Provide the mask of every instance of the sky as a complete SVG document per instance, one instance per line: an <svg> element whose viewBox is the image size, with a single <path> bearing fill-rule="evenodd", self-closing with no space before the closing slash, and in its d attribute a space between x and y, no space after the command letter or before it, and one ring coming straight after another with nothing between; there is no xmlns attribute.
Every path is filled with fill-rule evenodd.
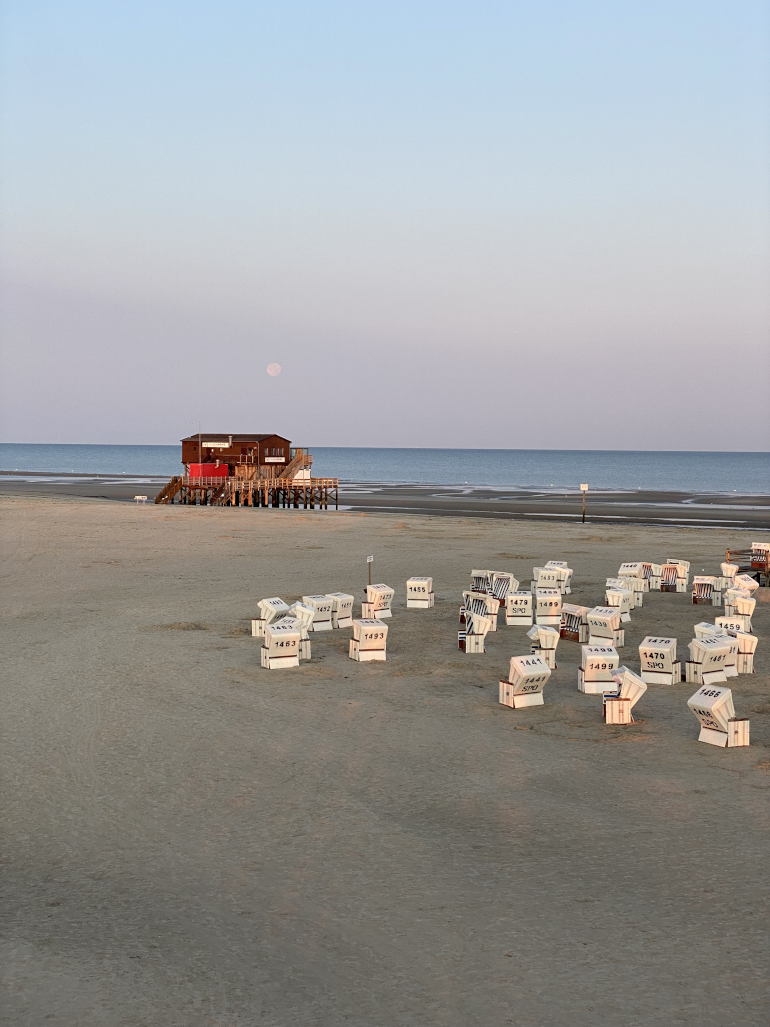
<svg viewBox="0 0 770 1027"><path fill-rule="evenodd" d="M770 450L770 18L765 1L472 2L188 0L6 0L0 27L0 287L2 291L1 439L6 442L171 444L194 431L278 432L298 445L585 449Z"/></svg>

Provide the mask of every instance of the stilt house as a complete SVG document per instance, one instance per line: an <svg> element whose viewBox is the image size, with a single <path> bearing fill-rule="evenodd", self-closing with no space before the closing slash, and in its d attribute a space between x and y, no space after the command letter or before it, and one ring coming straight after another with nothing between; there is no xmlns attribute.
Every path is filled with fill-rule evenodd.
<svg viewBox="0 0 770 1027"><path fill-rule="evenodd" d="M185 467L185 476L192 478L203 478L232 477L250 480L279 478L296 480L309 479L312 457L307 449L292 448L289 440L275 434L216 434L203 433L190 436L182 440L182 462Z"/></svg>
<svg viewBox="0 0 770 1027"><path fill-rule="evenodd" d="M171 504L224 506L318 508L328 509L330 501L338 508L338 478L312 478L311 473L313 458L307 449L292 447L289 440L275 434L221 434L199 433L181 440L184 475L174 476L155 497L155 504Z"/></svg>

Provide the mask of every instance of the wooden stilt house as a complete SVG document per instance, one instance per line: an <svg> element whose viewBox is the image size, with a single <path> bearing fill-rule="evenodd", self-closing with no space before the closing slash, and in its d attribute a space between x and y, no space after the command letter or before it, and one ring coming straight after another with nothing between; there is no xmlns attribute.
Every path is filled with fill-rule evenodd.
<svg viewBox="0 0 770 1027"><path fill-rule="evenodd" d="M289 440L275 434L206 434L191 435L182 440L182 460L187 475L191 477L224 476L236 477L249 480L263 478L293 478L300 474L309 477L313 458L306 449L293 449Z"/></svg>
<svg viewBox="0 0 770 1027"><path fill-rule="evenodd" d="M155 499L156 503L174 503L176 499L182 504L263 506L328 507L331 495L337 507L338 479L311 477L312 456L307 449L292 447L289 440L275 434L224 434L198 433L182 440L182 460L185 475L173 477Z"/></svg>

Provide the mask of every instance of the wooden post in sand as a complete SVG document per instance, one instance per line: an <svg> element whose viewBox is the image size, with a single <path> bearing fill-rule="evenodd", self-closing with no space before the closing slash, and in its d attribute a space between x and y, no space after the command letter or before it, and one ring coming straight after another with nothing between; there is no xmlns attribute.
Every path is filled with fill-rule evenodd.
<svg viewBox="0 0 770 1027"><path fill-rule="evenodd" d="M582 495L582 523L585 523L586 499L586 494L588 490L588 483L581 483L580 488Z"/></svg>

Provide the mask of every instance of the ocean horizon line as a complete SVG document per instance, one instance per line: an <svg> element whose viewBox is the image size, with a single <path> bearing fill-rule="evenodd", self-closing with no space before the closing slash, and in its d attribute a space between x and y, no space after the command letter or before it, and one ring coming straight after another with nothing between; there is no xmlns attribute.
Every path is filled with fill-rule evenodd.
<svg viewBox="0 0 770 1027"><path fill-rule="evenodd" d="M347 446L311 445L304 447L310 450L350 450L450 452L550 453L610 453L665 454L762 455L770 455L770 450L766 449L723 450L703 449L654 449L598 448L508 447L390 446ZM177 443L106 443L14 442L0 441L0 450L6 446L32 447L113 448L138 448L181 449L181 441Z"/></svg>

